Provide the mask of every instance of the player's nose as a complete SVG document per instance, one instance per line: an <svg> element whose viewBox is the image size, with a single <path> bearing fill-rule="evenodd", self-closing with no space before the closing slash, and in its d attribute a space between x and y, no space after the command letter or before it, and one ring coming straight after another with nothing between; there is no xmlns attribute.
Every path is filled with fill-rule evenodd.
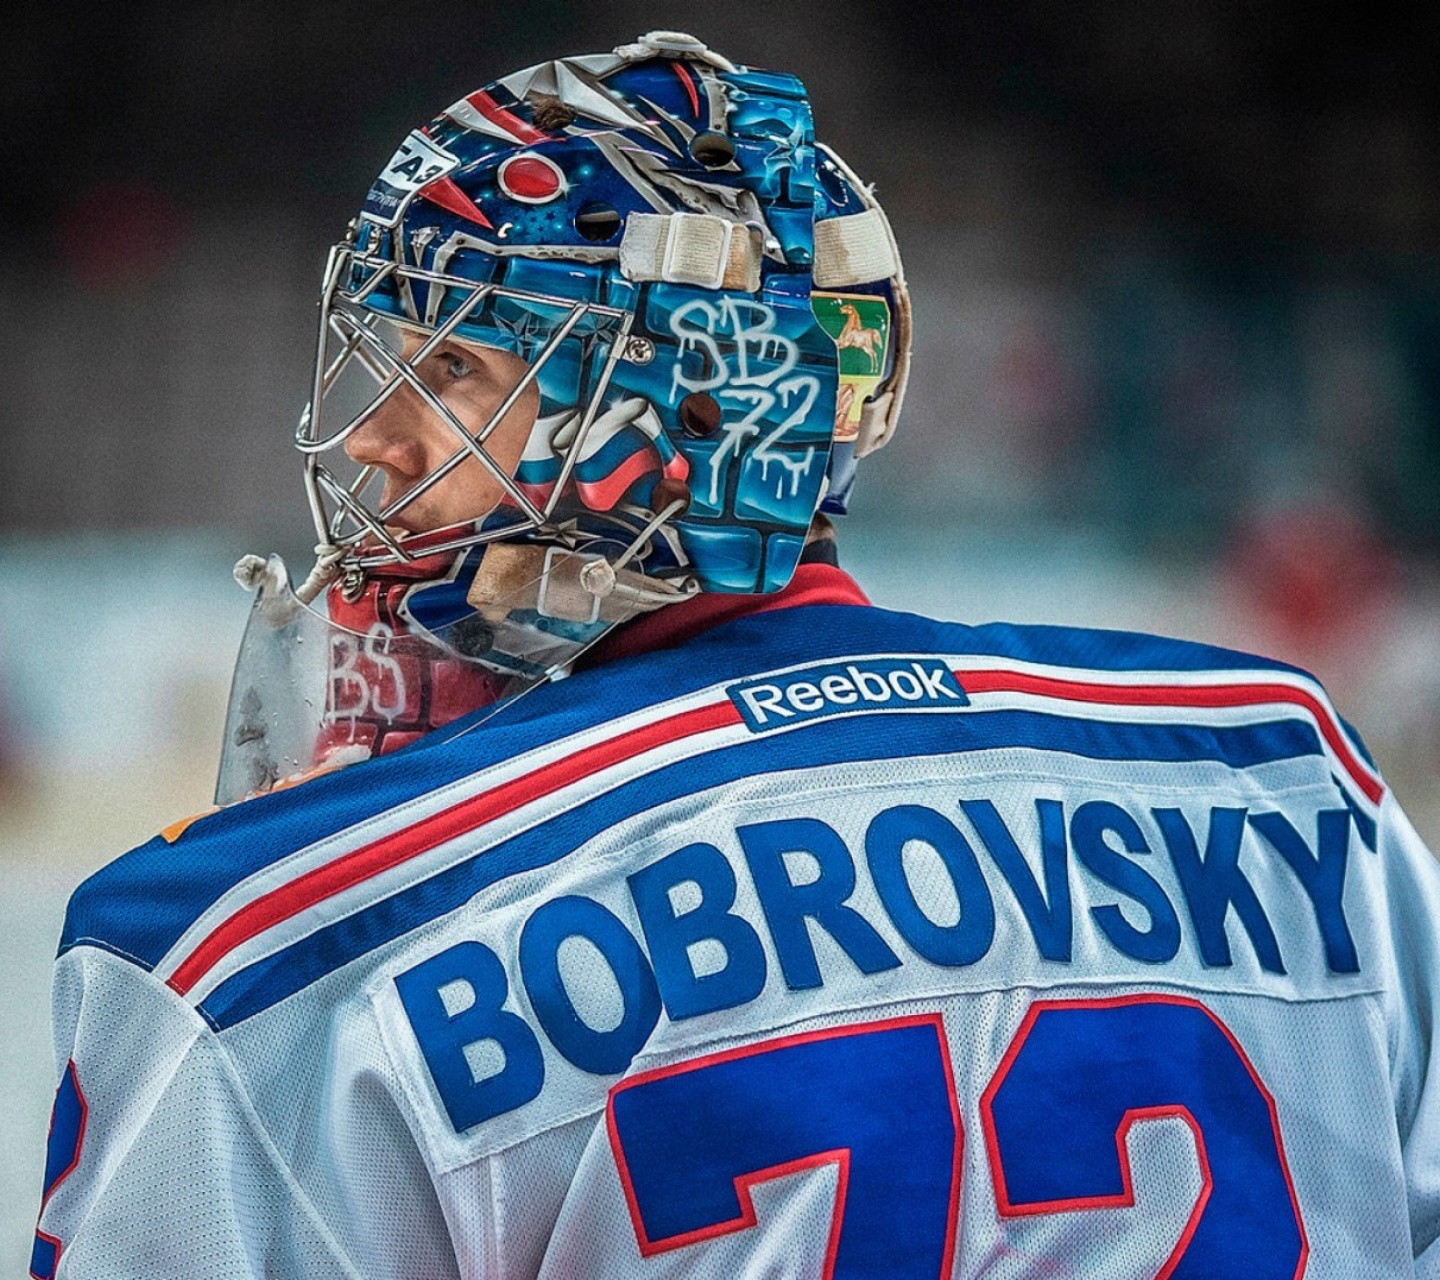
<svg viewBox="0 0 1440 1280"><path fill-rule="evenodd" d="M394 478L413 479L425 474L427 456L424 427L425 408L413 390L406 386L401 386L371 409L347 438L344 445L347 455L358 465L377 467Z"/></svg>

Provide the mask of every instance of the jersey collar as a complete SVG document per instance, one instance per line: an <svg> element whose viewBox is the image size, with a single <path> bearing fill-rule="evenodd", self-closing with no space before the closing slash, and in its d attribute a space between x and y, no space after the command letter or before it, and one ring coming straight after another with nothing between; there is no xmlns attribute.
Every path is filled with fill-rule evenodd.
<svg viewBox="0 0 1440 1280"><path fill-rule="evenodd" d="M787 586L777 593L761 595L703 594L632 620L607 635L576 663L577 670L592 668L614 660L678 646L708 630L740 618L771 611L810 605L844 605L867 606L871 603L855 581L840 568L825 563L801 563Z"/></svg>

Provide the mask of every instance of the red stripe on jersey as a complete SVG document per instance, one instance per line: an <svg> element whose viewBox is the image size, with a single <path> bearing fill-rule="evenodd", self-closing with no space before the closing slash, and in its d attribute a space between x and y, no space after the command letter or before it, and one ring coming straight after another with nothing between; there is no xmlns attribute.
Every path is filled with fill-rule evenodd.
<svg viewBox="0 0 1440 1280"><path fill-rule="evenodd" d="M729 699L699 707L603 741L460 802L432 816L322 864L246 904L214 928L177 967L167 982L178 994L187 994L226 954L265 931L358 884L602 770L695 735L739 724L742 716ZM1363 794L1378 804L1385 789L1350 749L1332 714L1315 695L1289 684L1177 685L1119 685L1062 679L1000 669L972 670L961 668L954 673L967 694L1018 693L1100 705L1217 708L1282 703L1297 705L1311 713L1325 739Z"/></svg>
<svg viewBox="0 0 1440 1280"><path fill-rule="evenodd" d="M688 711L593 745L456 804L432 816L329 861L260 896L220 923L180 964L168 980L168 985L183 996L226 954L265 931L362 882L606 768L698 734L738 724L742 718L733 704L727 700Z"/></svg>
<svg viewBox="0 0 1440 1280"><path fill-rule="evenodd" d="M1138 706L1217 708L1289 702L1311 712L1324 738L1363 794L1373 803L1379 804L1385 789L1351 749L1330 710L1309 691L1286 684L1251 683L1228 685L1120 685L1075 681L1002 670L956 670L955 675L966 693L1026 693L1085 703Z"/></svg>

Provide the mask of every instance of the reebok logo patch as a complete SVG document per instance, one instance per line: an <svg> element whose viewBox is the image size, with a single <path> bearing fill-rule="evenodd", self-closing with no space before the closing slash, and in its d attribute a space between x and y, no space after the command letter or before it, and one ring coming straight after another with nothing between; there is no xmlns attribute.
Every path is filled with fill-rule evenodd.
<svg viewBox="0 0 1440 1280"><path fill-rule="evenodd" d="M813 666L767 679L746 682L729 687L727 693L752 732L762 732L843 713L873 710L899 710L968 706L970 701L947 666L938 659L870 659Z"/></svg>

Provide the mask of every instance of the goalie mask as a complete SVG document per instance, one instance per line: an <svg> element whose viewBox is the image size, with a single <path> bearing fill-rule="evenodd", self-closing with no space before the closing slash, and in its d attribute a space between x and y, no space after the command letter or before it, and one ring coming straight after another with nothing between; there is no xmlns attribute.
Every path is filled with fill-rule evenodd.
<svg viewBox="0 0 1440 1280"><path fill-rule="evenodd" d="M216 800L224 803L314 769L382 753L563 671L582 649L627 618L701 592L771 593L791 580L815 512L844 513L857 459L889 439L908 368L909 309L891 230L869 191L834 154L816 146L804 86L787 74L738 67L681 33L656 32L609 54L565 58L522 71L466 96L400 145L325 267L312 395L295 434L320 547L309 578L293 590L280 561L246 557L236 575L259 592L236 672Z"/></svg>

